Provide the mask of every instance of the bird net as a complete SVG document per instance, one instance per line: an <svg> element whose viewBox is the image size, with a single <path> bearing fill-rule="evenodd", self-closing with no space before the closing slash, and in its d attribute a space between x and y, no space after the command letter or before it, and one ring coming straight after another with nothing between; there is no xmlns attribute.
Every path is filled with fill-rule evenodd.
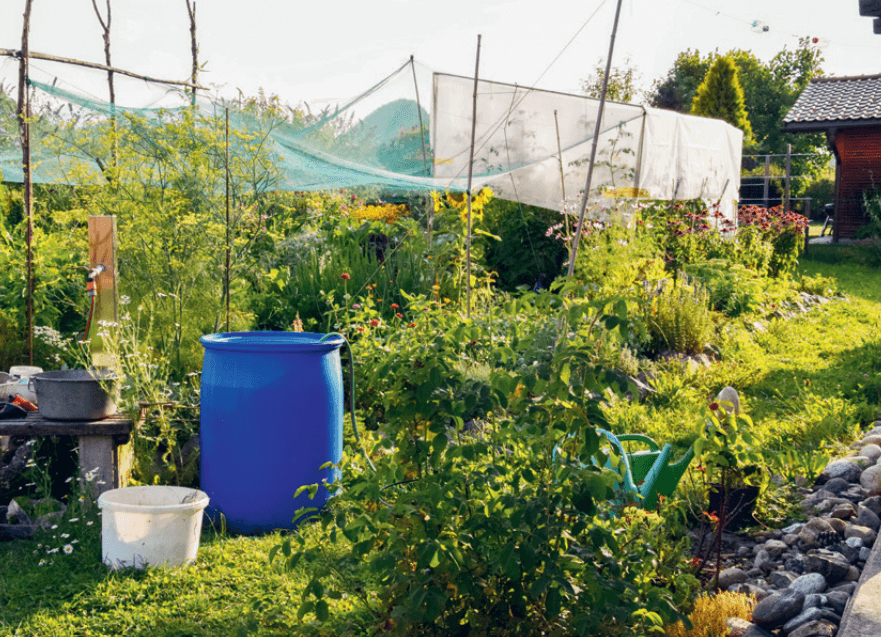
<svg viewBox="0 0 881 637"><path fill-rule="evenodd" d="M410 61L360 94L345 99L288 106L272 95L228 100L202 93L194 100L188 91L156 85L159 97L140 107L125 106L46 81L30 80L38 108L31 114L31 174L35 183L100 184L122 178L114 168L126 160L162 185L162 166L179 161L183 171L214 171L219 189L223 172L232 164L253 174L251 188L262 190L316 191L367 186L410 192L467 189L473 122L475 131L472 190L490 186L499 197L559 210L563 209L563 188L571 201L582 196L599 108L596 99L483 80L477 82L477 118L473 118L474 79L432 72ZM698 197L736 201L742 134L724 122L680 115L629 104L605 102L590 199L600 208L619 198L681 199ZM3 182L23 182L22 155L12 98L0 95L0 167Z"/></svg>

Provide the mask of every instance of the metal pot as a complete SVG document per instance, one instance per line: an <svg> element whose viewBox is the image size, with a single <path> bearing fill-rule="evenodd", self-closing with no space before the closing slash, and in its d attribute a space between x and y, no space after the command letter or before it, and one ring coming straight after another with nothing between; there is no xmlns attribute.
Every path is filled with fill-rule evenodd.
<svg viewBox="0 0 881 637"><path fill-rule="evenodd" d="M115 397L118 378L114 373L108 370L92 370L79 369L43 372L30 378L35 388L40 412L44 418L52 420L98 420L116 413Z"/></svg>

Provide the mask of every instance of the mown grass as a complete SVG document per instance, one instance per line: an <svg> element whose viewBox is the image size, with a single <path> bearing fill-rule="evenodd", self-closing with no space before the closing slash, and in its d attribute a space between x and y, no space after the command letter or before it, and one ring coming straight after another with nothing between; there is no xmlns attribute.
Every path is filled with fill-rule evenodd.
<svg viewBox="0 0 881 637"><path fill-rule="evenodd" d="M701 408L723 386L732 385L741 392L744 410L753 418L766 458L792 450L807 454L835 454L852 441L856 430L881 416L881 278L863 251L848 246L813 246L800 265L803 275L834 277L847 299L834 301L787 320L767 317L777 308L763 307L762 315L728 321L719 327L721 360L708 368L686 373L677 362L660 368L652 383L658 392L641 404L614 401L607 413L617 431L642 431L662 442L673 442L683 449L693 441ZM281 536L233 537L206 528L197 562L192 568L110 572L101 563L98 524L86 528L81 520L67 523L34 540L0 543L0 635L33 636L127 635L148 637L196 635L297 635L305 629L295 611L309 580L308 565L291 572L268 560L269 550L281 541ZM365 634L365 611L352 598L333 601L330 620L320 627L323 635ZM305 524L300 531L311 546L324 545L327 560L347 553L345 541L329 546L319 527ZM80 540L70 555L46 552L76 537ZM39 566L40 561L51 557L52 565Z"/></svg>
<svg viewBox="0 0 881 637"><path fill-rule="evenodd" d="M267 560L271 548L283 539L278 533L259 537L233 537L208 529L204 530L197 561L191 567L110 571L102 564L98 524L88 531L77 522L41 534L29 541L0 542L0 635L46 637L94 635L151 637L155 636L288 635L299 634L303 626L296 613L300 596L310 578L303 571L287 573L278 560L273 565ZM332 618L323 628L331 634L359 634L359 609L348 599L339 599L332 607ZM58 552L47 556L47 547L59 543L52 538L67 529L80 537L71 555ZM300 530L313 545L324 543L319 527L306 524ZM330 559L348 549L343 540L324 554ZM49 556L53 564L38 565ZM80 533L70 528L78 524Z"/></svg>

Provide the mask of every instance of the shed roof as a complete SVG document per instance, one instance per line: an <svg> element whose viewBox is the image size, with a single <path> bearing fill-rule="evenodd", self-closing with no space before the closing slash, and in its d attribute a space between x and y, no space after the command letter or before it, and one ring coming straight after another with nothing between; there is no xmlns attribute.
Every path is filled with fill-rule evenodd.
<svg viewBox="0 0 881 637"><path fill-rule="evenodd" d="M786 131L822 131L835 127L843 127L881 125L881 74L844 77L813 78L784 118L782 127Z"/></svg>

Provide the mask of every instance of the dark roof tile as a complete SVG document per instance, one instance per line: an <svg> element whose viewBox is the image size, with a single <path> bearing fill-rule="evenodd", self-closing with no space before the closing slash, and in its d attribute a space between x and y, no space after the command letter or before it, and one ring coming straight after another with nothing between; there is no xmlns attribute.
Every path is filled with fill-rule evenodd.
<svg viewBox="0 0 881 637"><path fill-rule="evenodd" d="M863 76L819 78L812 79L783 120L784 124L818 122L872 120L881 119L881 75L865 75Z"/></svg>

